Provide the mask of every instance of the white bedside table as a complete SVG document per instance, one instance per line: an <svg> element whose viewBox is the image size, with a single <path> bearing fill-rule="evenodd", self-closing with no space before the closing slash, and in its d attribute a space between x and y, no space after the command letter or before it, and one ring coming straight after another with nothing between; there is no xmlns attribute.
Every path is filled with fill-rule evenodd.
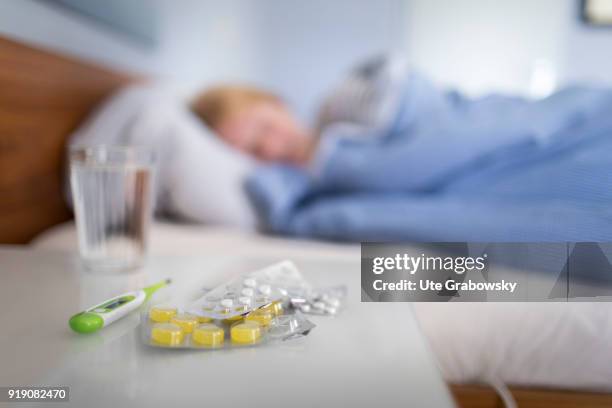
<svg viewBox="0 0 612 408"><path fill-rule="evenodd" d="M277 261L271 258L236 259L201 257L153 257L142 272L119 275L100 275L82 271L76 257L67 253L3 247L0 253L0 386L48 385L70 387L70 406L117 407L123 406L172 407L186 406L231 407L320 407L324 406L375 407L450 407L454 405L416 322L409 304L395 303L360 303L359 262L296 261L306 278L316 285L346 284L350 287L347 307L336 317L311 317L317 327L305 338L275 346L211 352L204 351L155 349L141 344L138 334L139 315L135 313L93 335L79 335L71 332L66 323L70 316L86 307L127 290L138 288L166 277L174 278L173 295L194 296L200 288L214 286L233 274Z"/></svg>

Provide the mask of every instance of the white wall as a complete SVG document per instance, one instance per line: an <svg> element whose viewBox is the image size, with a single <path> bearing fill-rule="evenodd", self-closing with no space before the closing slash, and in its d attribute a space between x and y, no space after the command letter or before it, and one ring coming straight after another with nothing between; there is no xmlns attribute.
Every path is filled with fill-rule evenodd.
<svg viewBox="0 0 612 408"><path fill-rule="evenodd" d="M320 97L351 67L357 62L373 55L396 50L403 47L404 2L400 0L311 0L307 1L289 0L267 0L258 2L258 22L260 30L261 70L264 83L287 97L289 101L303 117L311 118Z"/></svg>
<svg viewBox="0 0 612 408"><path fill-rule="evenodd" d="M586 28L577 21L577 0L520 0L506 1L484 0L309 0L150 0L151 6L159 9L159 43L154 47L146 47L91 21L37 0L1 0L0 33L123 69L152 74L176 83L180 90L188 92L217 81L243 81L270 87L286 98L303 118L311 120L319 97L355 62L372 54L393 50L404 50L416 66L441 83L476 95L497 90L542 95L553 85L578 80L612 81L612 30Z"/></svg>
<svg viewBox="0 0 612 408"><path fill-rule="evenodd" d="M249 82L270 87L286 98L304 119L312 118L318 97L350 65L366 56L396 48L402 41L401 21L403 0L383 0L376 2L365 0L311 0L267 0L263 1L241 0L151 0L151 7L159 7L159 42L153 49L128 40L123 36L65 10L34 0L1 0L0 32L16 38L116 67L159 76L177 85L179 90L187 92L218 81L234 81Z"/></svg>
<svg viewBox="0 0 612 408"><path fill-rule="evenodd" d="M578 12L573 1L564 0L570 5L565 9L568 16L566 28L563 39L565 53L563 63L563 70L562 74L565 80L571 82L594 82L612 84L612 27L599 28L583 25L577 19Z"/></svg>
<svg viewBox="0 0 612 408"><path fill-rule="evenodd" d="M515 0L511 1L477 0L450 1L446 0L409 0L406 10L406 24L407 51L415 65L441 83L461 89L471 94L481 94L493 91L504 91L539 96L544 96L556 87L572 82L597 82L612 83L612 29L596 29L585 26L578 20L579 0Z"/></svg>
<svg viewBox="0 0 612 408"><path fill-rule="evenodd" d="M480 94L496 90L525 93L530 92L531 76L539 61L540 68L547 61L556 68L563 56L559 39L563 31L566 14L561 0L517 0L509 1L475 0L450 1L442 0L411 0L407 11L407 23L408 52L415 65L438 81L450 86L457 87L472 94Z"/></svg>
<svg viewBox="0 0 612 408"><path fill-rule="evenodd" d="M139 47L129 42L121 35L89 24L88 20L80 19L62 9L52 7L45 3L32 0L2 0L0 11L0 33L23 41L57 50L109 65L137 71L151 71L156 55L148 49Z"/></svg>
<svg viewBox="0 0 612 408"><path fill-rule="evenodd" d="M182 0L178 1L162 0L150 0L151 6L159 8L159 43L153 47L147 47L88 19L47 3L31 0L2 0L2 11L0 15L0 33L29 42L110 66L157 76L176 84L179 90L191 90L207 83L226 78L248 80L259 77L254 70L253 54L256 50L251 15L255 3L243 0Z"/></svg>
<svg viewBox="0 0 612 408"><path fill-rule="evenodd" d="M247 0L181 0L177 1L159 0L161 21L160 40L156 51L159 55L157 66L158 72L173 81L181 84L185 90L193 90L214 82L234 80L248 82L257 81L261 75L257 68L259 44L257 36L258 30L253 14L257 9L257 3Z"/></svg>

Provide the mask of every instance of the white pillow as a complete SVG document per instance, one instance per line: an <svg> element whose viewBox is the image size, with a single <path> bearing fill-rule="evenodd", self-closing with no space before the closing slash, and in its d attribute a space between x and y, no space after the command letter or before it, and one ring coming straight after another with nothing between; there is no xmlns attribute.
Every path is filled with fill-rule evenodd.
<svg viewBox="0 0 612 408"><path fill-rule="evenodd" d="M156 151L158 158L156 181L156 209L199 222L245 227L255 227L255 215L243 188L244 180L256 164L253 160L222 142L188 109L187 103L163 88L150 86L134 86L123 90L107 100L75 134L71 141L71 145L93 145L108 144L148 146Z"/></svg>

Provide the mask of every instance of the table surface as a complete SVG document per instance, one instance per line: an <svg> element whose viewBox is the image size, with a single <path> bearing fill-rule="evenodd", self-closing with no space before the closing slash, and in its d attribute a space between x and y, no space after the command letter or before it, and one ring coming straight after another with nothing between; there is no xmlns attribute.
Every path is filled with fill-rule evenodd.
<svg viewBox="0 0 612 408"><path fill-rule="evenodd" d="M105 275L84 271L74 254L12 247L0 247L0 326L0 386L70 386L70 406L117 407L130 404L138 406L207 405L217 407L285 406L300 407L331 406L404 406L451 407L453 402L408 303L360 303L360 262L302 259L295 262L307 279L316 285L346 284L350 290L346 307L337 317L315 316L310 318L317 326L307 337L269 346L217 351L158 349L142 344L139 335L139 313L134 313L95 334L79 335L70 331L66 323L71 315L107 298L167 277L173 278L174 283L162 296L185 299L196 297L204 287L212 287L235 275L280 260L271 258L187 257L152 257L142 270L126 274Z"/></svg>

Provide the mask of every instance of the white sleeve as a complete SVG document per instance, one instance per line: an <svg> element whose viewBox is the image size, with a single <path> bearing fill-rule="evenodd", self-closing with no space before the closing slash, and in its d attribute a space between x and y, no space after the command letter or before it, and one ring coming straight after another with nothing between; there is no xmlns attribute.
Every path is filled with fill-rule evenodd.
<svg viewBox="0 0 612 408"><path fill-rule="evenodd" d="M380 129L385 126L400 102L402 86L407 76L408 70L407 64L403 57L384 55L371 58L360 64L354 69L325 97L320 109L317 128L322 131L328 126L338 123L349 123L367 128Z"/></svg>

